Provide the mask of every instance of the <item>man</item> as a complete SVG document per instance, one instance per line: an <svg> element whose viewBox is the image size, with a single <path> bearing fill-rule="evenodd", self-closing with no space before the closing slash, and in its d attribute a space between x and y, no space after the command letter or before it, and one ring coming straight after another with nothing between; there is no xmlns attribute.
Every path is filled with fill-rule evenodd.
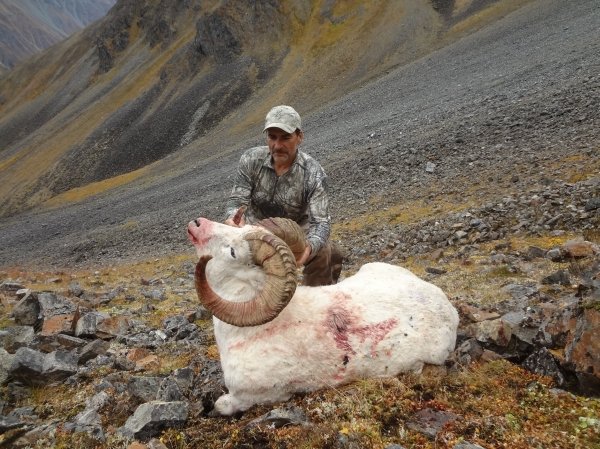
<svg viewBox="0 0 600 449"><path fill-rule="evenodd" d="M331 225L327 187L327 177L321 165L312 157L298 149L304 137L299 114L290 106L281 105L271 109L266 116L264 130L266 134L267 146L254 147L246 151L241 157L233 189L227 204L227 218L224 223L234 226L242 226L247 222L251 224L265 218L276 217L285 217L293 220L305 230L308 244L304 254L296 260L298 266L304 266L304 285L314 286L337 283L342 267L342 254L329 240ZM245 215L239 222L233 218L241 206L247 206Z"/></svg>

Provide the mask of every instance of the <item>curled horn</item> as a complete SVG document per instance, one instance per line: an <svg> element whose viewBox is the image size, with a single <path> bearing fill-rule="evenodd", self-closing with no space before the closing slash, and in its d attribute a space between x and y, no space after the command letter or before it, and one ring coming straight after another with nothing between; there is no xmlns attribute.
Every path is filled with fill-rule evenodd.
<svg viewBox="0 0 600 449"><path fill-rule="evenodd" d="M294 257L288 246L279 238L265 231L255 231L250 233L245 237L251 248L254 263L263 267L266 277L264 286L253 299L243 302L234 302L221 298L209 285L206 276L206 266L211 257L207 256L201 257L196 267L195 278L196 290L199 298L203 305L222 321L240 327L261 325L270 321L276 317L291 299L295 291L297 283L296 276L296 266Z"/></svg>
<svg viewBox="0 0 600 449"><path fill-rule="evenodd" d="M299 259L305 249L307 244L305 234L301 227L297 223L292 220L284 218L277 217L275 218L269 218L261 220L256 224L267 229L285 242L290 248L296 259Z"/></svg>

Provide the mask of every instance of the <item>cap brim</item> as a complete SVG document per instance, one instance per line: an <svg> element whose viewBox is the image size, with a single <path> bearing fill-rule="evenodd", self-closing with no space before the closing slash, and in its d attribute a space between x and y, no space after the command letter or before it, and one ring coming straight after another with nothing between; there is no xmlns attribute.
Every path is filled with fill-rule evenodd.
<svg viewBox="0 0 600 449"><path fill-rule="evenodd" d="M263 132L270 128L277 128L282 130L290 134L296 131L296 129L289 125L282 123L269 123L263 130Z"/></svg>

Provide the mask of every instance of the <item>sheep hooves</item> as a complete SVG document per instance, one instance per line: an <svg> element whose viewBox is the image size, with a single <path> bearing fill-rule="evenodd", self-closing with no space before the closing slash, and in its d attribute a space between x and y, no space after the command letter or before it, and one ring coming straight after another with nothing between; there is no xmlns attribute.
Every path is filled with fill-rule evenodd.
<svg viewBox="0 0 600 449"><path fill-rule="evenodd" d="M265 284L253 299L243 302L235 302L222 298L212 289L207 280L206 273L206 266L212 256L202 256L196 265L195 278L196 290L201 303L219 319L227 323L240 327L254 326L266 323L274 319L287 304L294 294L297 285L295 260L288 246L280 238L264 231L251 233L246 236L252 251L254 262L265 270L266 277Z"/></svg>

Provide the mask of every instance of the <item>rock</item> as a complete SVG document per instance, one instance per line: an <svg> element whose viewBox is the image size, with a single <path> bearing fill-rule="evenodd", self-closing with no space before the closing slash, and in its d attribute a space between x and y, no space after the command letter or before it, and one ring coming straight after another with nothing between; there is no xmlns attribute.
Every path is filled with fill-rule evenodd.
<svg viewBox="0 0 600 449"><path fill-rule="evenodd" d="M467 335L475 338L482 343L491 343L501 347L507 347L512 337L512 332L510 326L501 319L495 319L472 324L466 327Z"/></svg>
<svg viewBox="0 0 600 449"><path fill-rule="evenodd" d="M477 307L466 304L459 304L457 307L462 314L474 322L480 322L500 318L500 315L496 312L492 312L483 310Z"/></svg>
<svg viewBox="0 0 600 449"><path fill-rule="evenodd" d="M83 295L84 291L80 284L76 281L72 281L69 285L67 290L69 294L76 297L80 297Z"/></svg>
<svg viewBox="0 0 600 449"><path fill-rule="evenodd" d="M156 395L157 400L166 402L181 401L185 399L180 387L176 381L170 377L166 377L161 383Z"/></svg>
<svg viewBox="0 0 600 449"><path fill-rule="evenodd" d="M546 252L544 249L534 246L530 246L527 250L526 254L528 259L544 258L546 256Z"/></svg>
<svg viewBox="0 0 600 449"><path fill-rule="evenodd" d="M596 245L588 241L584 241L583 239L575 239L568 241L562 245L561 250L565 257L579 259L577 258L591 257L599 253L598 245Z"/></svg>
<svg viewBox="0 0 600 449"><path fill-rule="evenodd" d="M96 330L95 334L98 338L107 339L111 339L121 335L125 335L129 329L131 325L130 321L127 317L119 316L114 316L105 319L100 322L96 323Z"/></svg>
<svg viewBox="0 0 600 449"><path fill-rule="evenodd" d="M183 401L171 402L153 401L147 403L141 404L136 410L132 416L128 418L124 426L118 429L118 433L129 438L134 438L142 440L159 435L163 429L177 427L184 425L188 418L189 404Z"/></svg>
<svg viewBox="0 0 600 449"><path fill-rule="evenodd" d="M42 328L40 334L43 336L47 336L61 334L73 335L75 332L75 327L79 317L79 312L77 309L74 313L62 314L46 317L43 321Z"/></svg>
<svg viewBox="0 0 600 449"><path fill-rule="evenodd" d="M15 355L9 353L4 349L0 347L0 386L5 384L9 377L9 373L15 370Z"/></svg>
<svg viewBox="0 0 600 449"><path fill-rule="evenodd" d="M600 209L600 197L594 197L596 198L591 198L587 200L584 207L585 211L591 211L595 210Z"/></svg>
<svg viewBox="0 0 600 449"><path fill-rule="evenodd" d="M157 392L164 378L160 377L144 376L133 376L127 384L127 391L135 398L144 402L150 402L157 399Z"/></svg>
<svg viewBox="0 0 600 449"><path fill-rule="evenodd" d="M548 349L544 347L540 347L528 356L522 364L523 367L534 373L545 376L552 377L559 387L565 385L565 378L557 362Z"/></svg>
<svg viewBox="0 0 600 449"><path fill-rule="evenodd" d="M410 417L407 423L408 428L424 435L431 440L435 440L437 435L446 424L456 421L461 417L449 411L443 411L427 408L420 410Z"/></svg>
<svg viewBox="0 0 600 449"><path fill-rule="evenodd" d="M482 446L468 442L462 442L457 444L451 449L486 449L482 447Z"/></svg>
<svg viewBox="0 0 600 449"><path fill-rule="evenodd" d="M194 371L190 368L181 368L174 371L171 376L177 383L183 392L186 393L192 390L194 379Z"/></svg>
<svg viewBox="0 0 600 449"><path fill-rule="evenodd" d="M454 352L452 358L458 363L462 365L467 365L471 363L480 359L483 353L483 348L475 338L471 338L461 343Z"/></svg>
<svg viewBox="0 0 600 449"><path fill-rule="evenodd" d="M10 430L26 426L28 424L14 416L0 416L0 435Z"/></svg>
<svg viewBox="0 0 600 449"><path fill-rule="evenodd" d="M527 325L527 317L522 312L510 312L502 316L502 321L509 325L511 330L511 334L521 341L526 343L532 345L535 338L539 330L539 326L531 326Z"/></svg>
<svg viewBox="0 0 600 449"><path fill-rule="evenodd" d="M57 351L47 354L42 353L29 348L19 348L15 354L13 368L9 374L12 379L25 382L27 384L42 385L54 381L63 380L77 372L77 358L73 353L64 351Z"/></svg>
<svg viewBox="0 0 600 449"><path fill-rule="evenodd" d="M95 358L100 355L105 354L108 350L110 346L110 343L106 341L100 339L96 339L88 343L84 346L78 351L79 361L80 364L84 364L88 361Z"/></svg>
<svg viewBox="0 0 600 449"><path fill-rule="evenodd" d="M21 290L26 288L24 285L19 282L14 281L10 280L7 280L0 283L0 291L5 292L11 293L15 294L18 290Z"/></svg>
<svg viewBox="0 0 600 449"><path fill-rule="evenodd" d="M307 416L301 408L293 406L288 406L286 407L274 409L267 413L255 419L248 424L252 426L264 424L271 426L275 428L279 428L288 425L305 425L309 423Z"/></svg>
<svg viewBox="0 0 600 449"><path fill-rule="evenodd" d="M85 410L77 414L72 421L64 424L65 431L70 432L83 432L100 441L105 441L106 439L104 431L102 427L101 415L96 410L90 409L85 409Z"/></svg>
<svg viewBox="0 0 600 449"><path fill-rule="evenodd" d="M559 262L563 261L564 256L560 248L553 248L547 252L546 257L555 262Z"/></svg>
<svg viewBox="0 0 600 449"><path fill-rule="evenodd" d="M582 390L586 394L600 395L600 337L600 309L590 308L584 309L577 321L577 324L571 335L565 347L565 358L567 362L573 364ZM595 304L600 305L600 301Z"/></svg>
<svg viewBox="0 0 600 449"><path fill-rule="evenodd" d="M35 333L33 326L12 326L4 330L0 330L0 345L9 352L14 353L18 348L30 345L34 341Z"/></svg>
<svg viewBox="0 0 600 449"><path fill-rule="evenodd" d="M541 281L542 284L559 284L565 286L571 285L571 282L569 274L566 270L558 270L558 271L548 276L544 277Z"/></svg>
<svg viewBox="0 0 600 449"><path fill-rule="evenodd" d="M549 348L564 348L571 333L574 330L577 323L578 305L575 303L567 306L558 308L548 317L542 322L533 341Z"/></svg>
<svg viewBox="0 0 600 449"><path fill-rule="evenodd" d="M28 293L14 306L12 313L16 324L27 326L35 326L38 324L40 313L40 307L36 293Z"/></svg>

